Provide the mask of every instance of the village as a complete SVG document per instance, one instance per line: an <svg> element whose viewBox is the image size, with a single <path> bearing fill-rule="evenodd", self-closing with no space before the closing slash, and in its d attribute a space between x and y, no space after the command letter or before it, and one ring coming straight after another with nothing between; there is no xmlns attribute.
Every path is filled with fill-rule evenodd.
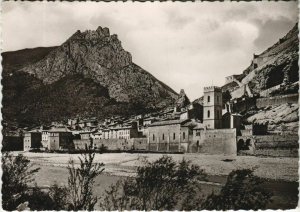
<svg viewBox="0 0 300 212"><path fill-rule="evenodd" d="M230 155L244 154L249 155L258 155L267 153L268 156L293 156L295 153L294 149L298 148L297 141L299 137L295 134L284 134L281 132L270 132L267 125L259 124L250 124L246 125L242 124L242 116L237 112L240 107L251 108L250 102L259 102L259 98L249 95L249 89L243 88L243 92L242 98L238 99L224 101L221 87L212 86L204 87L204 95L200 103L190 102L185 94L184 90L181 90L179 97L174 106L169 107L159 112L133 116L127 119L123 117L116 116L100 121L95 118L84 119L76 118L68 119L67 123L57 122L52 122L51 126L33 129L24 133L23 144L23 151L45 151L49 152L75 150L83 150L91 146L94 150L121 151L138 151L172 153L196 153ZM230 76L225 78L227 84L233 81L237 81L236 76ZM289 103L292 98L288 98Z"/></svg>

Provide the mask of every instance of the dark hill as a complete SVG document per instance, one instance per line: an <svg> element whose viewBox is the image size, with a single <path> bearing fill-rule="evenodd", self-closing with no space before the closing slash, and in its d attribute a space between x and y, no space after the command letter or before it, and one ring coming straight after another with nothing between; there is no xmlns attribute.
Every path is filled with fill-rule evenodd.
<svg viewBox="0 0 300 212"><path fill-rule="evenodd" d="M178 95L173 90L137 65L132 62L130 53L124 50L116 35L110 35L108 29L99 27L96 31L78 31L59 47L28 49L12 52L3 53L3 96L3 110L4 124L26 126L47 123L56 120L60 120L78 115L83 116L95 116L102 118L114 115L128 115L157 110L173 104Z"/></svg>

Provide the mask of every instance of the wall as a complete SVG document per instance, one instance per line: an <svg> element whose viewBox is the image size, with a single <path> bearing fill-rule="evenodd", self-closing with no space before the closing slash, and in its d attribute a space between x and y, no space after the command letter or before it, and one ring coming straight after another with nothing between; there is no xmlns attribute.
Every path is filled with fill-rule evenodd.
<svg viewBox="0 0 300 212"><path fill-rule="evenodd" d="M86 149L86 147L89 147L90 143L90 139L75 139L73 140L74 146L74 148L77 149Z"/></svg>
<svg viewBox="0 0 300 212"><path fill-rule="evenodd" d="M214 130L206 130L205 133L205 137L203 141L203 144L200 145L199 152L202 153L211 154L232 155L236 155L237 151L236 144L236 129L216 129Z"/></svg>
<svg viewBox="0 0 300 212"><path fill-rule="evenodd" d="M268 96L271 92L276 90L280 88L282 85L280 84L281 85L277 85L267 89L260 92L260 97L264 97Z"/></svg>
<svg viewBox="0 0 300 212"><path fill-rule="evenodd" d="M299 138L298 135L292 135L289 134L285 135L275 135L253 136L238 136L237 139L237 144L239 153L244 154L254 155L261 156L284 157L298 157L298 150L299 146L298 141ZM250 139L250 148L247 148L246 141ZM239 143L241 144L242 140L244 141L244 145L242 149L240 144Z"/></svg>
<svg viewBox="0 0 300 212"><path fill-rule="evenodd" d="M244 100L234 101L232 104L232 112L236 112L238 113L249 110L251 108L255 107L256 105L256 99L254 98L245 98Z"/></svg>
<svg viewBox="0 0 300 212"><path fill-rule="evenodd" d="M129 146L129 141L125 139L97 139L93 140L94 145L96 148L100 148L102 146L107 147L108 150L126 150L131 149L130 144Z"/></svg>
<svg viewBox="0 0 300 212"><path fill-rule="evenodd" d="M288 95L279 96L264 98L260 98L256 100L256 106L259 108L263 108L269 106L274 106L283 104L288 103L298 103L299 95L297 94L290 94Z"/></svg>
<svg viewBox="0 0 300 212"><path fill-rule="evenodd" d="M131 138L129 142L133 145L133 149L138 150L147 150L148 148L148 139L146 138Z"/></svg>

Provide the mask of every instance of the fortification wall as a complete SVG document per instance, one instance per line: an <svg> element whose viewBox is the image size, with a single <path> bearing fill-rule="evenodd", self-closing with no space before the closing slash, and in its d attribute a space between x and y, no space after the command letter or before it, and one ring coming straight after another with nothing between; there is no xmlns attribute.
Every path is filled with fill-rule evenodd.
<svg viewBox="0 0 300 212"><path fill-rule="evenodd" d="M254 136L237 136L237 145L239 154L244 154L260 156L283 157L298 157L298 150L299 146L298 141L299 138L298 135L293 135L288 134L284 135L276 135Z"/></svg>
<svg viewBox="0 0 300 212"><path fill-rule="evenodd" d="M93 142L95 147L100 148L102 146L106 147L109 150L124 150L131 149L130 142L128 140L124 139L94 139Z"/></svg>
<svg viewBox="0 0 300 212"><path fill-rule="evenodd" d="M236 155L237 151L236 144L236 129L217 129L215 130L206 130L205 132L205 136L203 140L203 142L200 146L199 151L199 153L213 154L230 155Z"/></svg>
<svg viewBox="0 0 300 212"><path fill-rule="evenodd" d="M148 139L146 138L133 138L128 141L131 145L132 144L133 149L138 150L147 150L148 148Z"/></svg>
<svg viewBox="0 0 300 212"><path fill-rule="evenodd" d="M88 139L74 139L73 141L75 149L84 149L90 145L90 140Z"/></svg>
<svg viewBox="0 0 300 212"><path fill-rule="evenodd" d="M290 95L276 96L274 97L260 98L256 100L256 106L259 108L263 108L269 106L274 106L283 104L288 103L298 103L299 97L299 95L297 94L288 94Z"/></svg>

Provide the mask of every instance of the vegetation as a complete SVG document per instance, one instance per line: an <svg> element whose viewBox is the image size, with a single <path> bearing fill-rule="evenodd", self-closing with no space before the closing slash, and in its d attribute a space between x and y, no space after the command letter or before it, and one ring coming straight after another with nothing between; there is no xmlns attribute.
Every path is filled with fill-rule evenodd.
<svg viewBox="0 0 300 212"><path fill-rule="evenodd" d="M183 160L179 163L176 163L170 156L165 156L152 163L146 161L146 165L138 168L136 178L129 178L124 181L120 181L110 187L106 192L106 194L100 203L100 208L107 210L173 210L181 203L183 208L188 205L190 194L200 194L200 188L197 183L201 180L206 180L206 174L198 166L189 164L190 162Z"/></svg>
<svg viewBox="0 0 300 212"><path fill-rule="evenodd" d="M123 181L119 181L108 189L100 204L101 209L106 210L173 210L177 209L184 210L235 210L242 209L246 210L255 209L264 209L270 200L271 194L263 190L261 186L262 182L260 178L254 176L253 171L249 169L232 171L228 177L228 181L218 194L212 194L205 198L201 195L201 191L199 181L206 180L206 174L198 166L192 165L188 162L184 160L179 163L174 162L170 157L165 156L152 163L148 162L146 166L138 168L137 178L130 178Z"/></svg>
<svg viewBox="0 0 300 212"><path fill-rule="evenodd" d="M95 178L102 173L104 164L102 163L94 163L95 153L88 151L79 158L80 162L79 167L76 168L73 160L70 160L68 168L69 173L68 182L68 186L59 187L57 184L52 185L48 191L42 190L36 186L32 188L29 187L29 183L34 183L33 177L34 173L38 172L39 168L33 169L28 159L21 154L15 157L10 153L4 153L2 159L2 165L3 173L2 180L3 184L2 189L2 195L3 208L6 210L15 210L18 208L28 207L32 210L94 210L94 207L97 202L98 198L93 195L93 190Z"/></svg>
<svg viewBox="0 0 300 212"><path fill-rule="evenodd" d="M88 154L82 154L83 158L79 158L80 162L79 168L76 168L73 160L70 160L68 169L69 173L68 184L69 206L68 210L94 210L94 207L97 202L98 198L93 195L93 189L95 178L103 172L104 168L103 169L104 163L97 164L99 163L93 163L95 154L90 151Z"/></svg>
<svg viewBox="0 0 300 212"><path fill-rule="evenodd" d="M202 205L200 209L213 210L252 210L265 209L266 205L270 200L271 194L263 189L261 185L262 185L263 180L253 175L253 171L248 169L238 170L232 171L229 175L226 183L219 194L213 194L209 195Z"/></svg>
<svg viewBox="0 0 300 212"><path fill-rule="evenodd" d="M206 197L202 196L201 187L201 181L207 181L207 176L201 168L196 165L192 165L190 161L183 160L179 162L175 162L170 156L164 156L153 162L145 161L145 165L138 168L136 177L119 181L108 189L105 194L101 199L99 203L102 210L196 210L239 210L237 209L250 210L265 209L270 200L271 194L265 191L262 187L263 180L253 175L253 171L248 169L232 171L229 175L226 183L219 193L213 193ZM68 168L69 172L68 185L61 187L55 184L51 186L49 190L43 190L37 187L29 187L29 183L33 183L33 175L39 170L32 168L28 159L22 155L14 156L9 153L4 153L2 159L3 179L2 195L3 193L3 209L8 210L22 209L35 210L94 210L99 198L93 194L93 190L96 177L102 173L104 169L102 163L94 163L95 152L88 151L80 157L80 163L77 167L71 159Z"/></svg>
<svg viewBox="0 0 300 212"><path fill-rule="evenodd" d="M38 172L39 168L33 168L28 159L21 154L20 154L15 157L10 153L6 152L2 154L2 169L3 173L2 178L2 199L3 209L8 210L13 210L17 208L15 207L26 200L28 189L29 189L28 184L33 182L33 175Z"/></svg>

